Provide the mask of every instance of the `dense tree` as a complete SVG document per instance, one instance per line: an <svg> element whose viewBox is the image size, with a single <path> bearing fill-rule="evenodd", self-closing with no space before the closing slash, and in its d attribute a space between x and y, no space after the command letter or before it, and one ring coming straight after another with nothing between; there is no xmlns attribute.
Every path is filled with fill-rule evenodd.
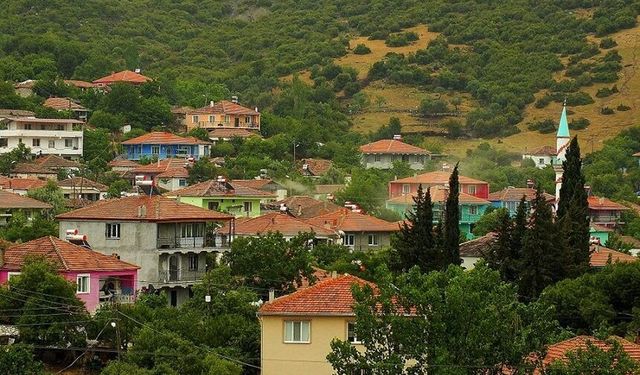
<svg viewBox="0 0 640 375"><path fill-rule="evenodd" d="M0 174L8 175L17 163L26 161L30 159L31 155L31 150L22 143L19 143L17 147L9 152L3 155L0 159Z"/></svg>
<svg viewBox="0 0 640 375"><path fill-rule="evenodd" d="M603 349L588 341L586 349L578 349L567 353L565 359L554 361L546 367L544 373L551 375L580 375L584 374L601 375L619 375L640 374L640 365L633 359L629 355L624 349L621 343L615 339L610 339L607 343L611 347L607 349Z"/></svg>
<svg viewBox="0 0 640 375"><path fill-rule="evenodd" d="M14 344L16 345L3 346L2 350L0 350L0 373L16 375L35 375L44 374L43 364L34 357L32 346L21 344Z"/></svg>
<svg viewBox="0 0 640 375"><path fill-rule="evenodd" d="M449 179L448 193L444 209L444 219L442 236L443 240L442 253L442 263L440 267L444 270L449 264L460 265L461 261L459 250L460 233L459 224L460 219L459 204L459 197L460 189L459 180L458 165L457 163Z"/></svg>
<svg viewBox="0 0 640 375"><path fill-rule="evenodd" d="M0 227L0 238L14 242L25 242L45 236L58 236L59 232L59 223L49 218L49 217L38 214L28 219L23 213L17 212L12 215L7 224L7 225Z"/></svg>
<svg viewBox="0 0 640 375"><path fill-rule="evenodd" d="M66 209L65 204L66 202L63 195L62 191L58 186L54 180L48 180L46 184L42 187L30 190L27 194L29 197L49 204L53 207L53 214L58 214L64 212Z"/></svg>
<svg viewBox="0 0 640 375"><path fill-rule="evenodd" d="M504 216L505 211L508 212L505 208L500 208L496 209L487 209L485 212L475 224L472 232L474 236L478 237L486 235L487 233L496 231L500 225L502 216Z"/></svg>
<svg viewBox="0 0 640 375"><path fill-rule="evenodd" d="M214 179L218 176L220 171L210 159L206 157L203 157L196 161L188 170L189 175L188 180L188 184L193 184L209 180Z"/></svg>

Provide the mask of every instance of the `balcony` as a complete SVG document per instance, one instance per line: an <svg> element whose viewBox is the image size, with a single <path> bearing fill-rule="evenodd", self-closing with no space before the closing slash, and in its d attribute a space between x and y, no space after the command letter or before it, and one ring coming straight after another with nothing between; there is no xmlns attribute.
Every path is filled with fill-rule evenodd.
<svg viewBox="0 0 640 375"><path fill-rule="evenodd" d="M191 285L196 282L202 280L206 273L206 271L197 270L193 270L174 268L167 270L163 270L159 271L158 280L158 286L184 286Z"/></svg>
<svg viewBox="0 0 640 375"><path fill-rule="evenodd" d="M46 130L37 130L19 129L17 130L0 130L0 136L5 137L27 137L50 138L83 138L83 131Z"/></svg>

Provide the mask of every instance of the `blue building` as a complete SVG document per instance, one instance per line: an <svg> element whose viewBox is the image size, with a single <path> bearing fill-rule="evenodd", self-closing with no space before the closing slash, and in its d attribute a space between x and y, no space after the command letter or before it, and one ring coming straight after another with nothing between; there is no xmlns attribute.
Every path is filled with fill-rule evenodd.
<svg viewBox="0 0 640 375"><path fill-rule="evenodd" d="M512 218L515 216L518 207L523 196L525 197L525 203L528 209L531 200L535 199L536 190L532 188L522 188L508 187L496 192L490 193L488 199L491 203L493 207L500 208L506 208ZM545 199L552 204L555 200L555 197L550 194L544 193Z"/></svg>
<svg viewBox="0 0 640 375"><path fill-rule="evenodd" d="M193 158L196 160L202 157L209 157L211 144L193 137L183 137L167 132L152 132L147 134L122 142L126 158L130 160L138 160L144 157L151 158L156 157L161 160L168 158Z"/></svg>

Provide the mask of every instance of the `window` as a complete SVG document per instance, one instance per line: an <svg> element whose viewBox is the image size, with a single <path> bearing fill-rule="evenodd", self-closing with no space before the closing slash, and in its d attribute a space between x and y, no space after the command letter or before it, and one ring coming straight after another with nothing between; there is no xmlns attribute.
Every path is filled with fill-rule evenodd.
<svg viewBox="0 0 640 375"><path fill-rule="evenodd" d="M244 202L243 204L244 208L244 212L248 213L252 211L252 202Z"/></svg>
<svg viewBox="0 0 640 375"><path fill-rule="evenodd" d="M215 115L209 115L209 122L211 123L215 122Z"/></svg>
<svg viewBox="0 0 640 375"><path fill-rule="evenodd" d="M35 147L39 147L40 145L40 139L33 139L32 142L32 146Z"/></svg>
<svg viewBox="0 0 640 375"><path fill-rule="evenodd" d="M410 160L408 155L402 155L402 161L405 162L409 162L409 160Z"/></svg>
<svg viewBox="0 0 640 375"><path fill-rule="evenodd" d="M0 138L0 147L8 147L8 139L4 138Z"/></svg>
<svg viewBox="0 0 640 375"><path fill-rule="evenodd" d="M57 130L60 131L64 131L64 125L62 124L58 124L56 127Z"/></svg>
<svg viewBox="0 0 640 375"><path fill-rule="evenodd" d="M7 281L9 281L13 278L18 276L22 273L20 272L8 272L7 277Z"/></svg>
<svg viewBox="0 0 640 375"><path fill-rule="evenodd" d="M198 255L196 254L189 254L189 271L197 271L198 269Z"/></svg>
<svg viewBox="0 0 640 375"><path fill-rule="evenodd" d="M71 139L65 139L65 148L69 148L73 147L73 140Z"/></svg>
<svg viewBox="0 0 640 375"><path fill-rule="evenodd" d="M467 192L472 195L476 194L476 186L474 185L469 185L467 188Z"/></svg>
<svg viewBox="0 0 640 375"><path fill-rule="evenodd" d="M377 154L375 155L374 156L374 161L376 162L380 162L381 160L381 155Z"/></svg>
<svg viewBox="0 0 640 375"><path fill-rule="evenodd" d="M369 234L368 237L368 245L371 246L378 246L379 244L379 239L377 234Z"/></svg>
<svg viewBox="0 0 640 375"><path fill-rule="evenodd" d="M354 246L355 244L355 235L353 234L346 234L344 241L344 245L347 246Z"/></svg>
<svg viewBox="0 0 640 375"><path fill-rule="evenodd" d="M107 223L106 226L106 230L105 235L107 239L120 239L120 223Z"/></svg>
<svg viewBox="0 0 640 375"><path fill-rule="evenodd" d="M245 119L245 121L247 124L251 124L252 121L250 120L253 119L249 116L248 115Z"/></svg>
<svg viewBox="0 0 640 375"><path fill-rule="evenodd" d="M186 179L179 179L179 186L182 187L186 186L187 184L187 183Z"/></svg>
<svg viewBox="0 0 640 375"><path fill-rule="evenodd" d="M230 121L230 117L229 115L225 115L224 121L225 123L229 123Z"/></svg>
<svg viewBox="0 0 640 375"><path fill-rule="evenodd" d="M284 343L310 343L310 321L285 321L285 336Z"/></svg>
<svg viewBox="0 0 640 375"><path fill-rule="evenodd" d="M151 146L151 153L154 155L159 155L160 153L160 146Z"/></svg>
<svg viewBox="0 0 640 375"><path fill-rule="evenodd" d="M79 294L90 293L90 276L85 274L83 275L77 275L77 293Z"/></svg>
<svg viewBox="0 0 640 375"><path fill-rule="evenodd" d="M199 116L195 115L193 115L192 118L192 122L194 123L198 123L199 121Z"/></svg>
<svg viewBox="0 0 640 375"><path fill-rule="evenodd" d="M202 224L194 223L186 223L181 225L181 238L203 237L204 230L204 226Z"/></svg>
<svg viewBox="0 0 640 375"><path fill-rule="evenodd" d="M217 211L219 208L219 202L208 202L208 209L211 210Z"/></svg>
<svg viewBox="0 0 640 375"><path fill-rule="evenodd" d="M542 158L539 159L539 164L542 164L540 165L544 164L544 159Z"/></svg>
<svg viewBox="0 0 640 375"><path fill-rule="evenodd" d="M25 130L30 130L32 129L32 125L30 124L25 124L24 127Z"/></svg>
<svg viewBox="0 0 640 375"><path fill-rule="evenodd" d="M55 141L53 140L49 140L48 143L48 148L53 149L51 148L55 148Z"/></svg>
<svg viewBox="0 0 640 375"><path fill-rule="evenodd" d="M348 322L347 325L347 341L353 344L361 344L361 342L357 337L355 330L355 322Z"/></svg>
<svg viewBox="0 0 640 375"><path fill-rule="evenodd" d="M411 186L408 184L403 184L402 187L402 194L410 194L411 190Z"/></svg>
<svg viewBox="0 0 640 375"><path fill-rule="evenodd" d="M469 209L469 214L472 215L477 215L478 213L478 207L476 206L470 206Z"/></svg>

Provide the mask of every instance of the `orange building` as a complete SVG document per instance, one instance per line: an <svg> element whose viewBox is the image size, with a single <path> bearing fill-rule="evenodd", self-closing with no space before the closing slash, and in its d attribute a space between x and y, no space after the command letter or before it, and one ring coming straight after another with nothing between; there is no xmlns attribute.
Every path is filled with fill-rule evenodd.
<svg viewBox="0 0 640 375"><path fill-rule="evenodd" d="M234 101L223 100L219 102L212 102L207 106L189 111L186 114L185 120L188 131L197 128L202 128L211 131L222 128L241 129L260 132L260 114L257 108L253 109L242 106Z"/></svg>

